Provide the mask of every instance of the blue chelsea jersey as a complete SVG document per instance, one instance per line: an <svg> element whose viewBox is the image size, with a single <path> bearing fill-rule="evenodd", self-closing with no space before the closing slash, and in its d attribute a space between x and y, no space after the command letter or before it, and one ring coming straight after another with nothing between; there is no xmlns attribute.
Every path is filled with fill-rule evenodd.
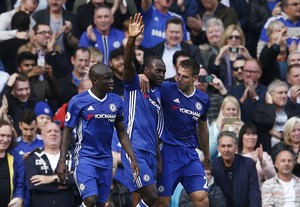
<svg viewBox="0 0 300 207"><path fill-rule="evenodd" d="M112 163L111 143L116 119L122 117L124 108L123 101L119 95L109 93L102 99L100 99L93 94L91 90L88 90L77 95L72 98L68 106L65 123L65 126L72 128L76 127L76 146L74 151L75 157L75 166L79 162L92 164L92 165L100 167L111 167Z"/></svg>
<svg viewBox="0 0 300 207"><path fill-rule="evenodd" d="M166 14L163 14L153 6L151 6L147 12L142 11L143 19L145 25L145 29L144 34L145 37L142 42L142 46L149 48L153 47L158 44L164 41L165 41L165 36L166 24L169 19L175 17L180 19L183 21L184 33L184 40L190 40L190 36L188 31L187 31L184 19L179 15L173 12L168 11Z"/></svg>
<svg viewBox="0 0 300 207"><path fill-rule="evenodd" d="M147 151L156 155L156 144L158 121L158 116L161 109L160 102L160 94L156 87L148 92L142 94L139 83L139 79L136 74L131 82L124 82L124 87L125 91L124 94L125 110L124 115L127 131L131 140L132 145L134 149L138 149L142 150Z"/></svg>
<svg viewBox="0 0 300 207"><path fill-rule="evenodd" d="M162 100L161 100L163 111L164 122L163 131L161 137L164 143L172 145L195 148L199 146L198 140L197 129L199 120L206 121L207 117L206 115L209 109L210 103L208 95L195 88L194 92L188 96L182 93L178 88L176 83L170 82L163 82L163 83L160 89Z"/></svg>

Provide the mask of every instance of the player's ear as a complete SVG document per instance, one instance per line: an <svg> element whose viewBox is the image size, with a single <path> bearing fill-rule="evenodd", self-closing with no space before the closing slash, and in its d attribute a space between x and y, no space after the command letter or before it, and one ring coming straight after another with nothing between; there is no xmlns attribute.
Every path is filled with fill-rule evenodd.
<svg viewBox="0 0 300 207"><path fill-rule="evenodd" d="M146 66L144 69L144 73L147 74L149 73L149 68Z"/></svg>
<svg viewBox="0 0 300 207"><path fill-rule="evenodd" d="M98 79L96 77L92 75L91 77L90 75L90 79L92 83L96 83L94 82Z"/></svg>

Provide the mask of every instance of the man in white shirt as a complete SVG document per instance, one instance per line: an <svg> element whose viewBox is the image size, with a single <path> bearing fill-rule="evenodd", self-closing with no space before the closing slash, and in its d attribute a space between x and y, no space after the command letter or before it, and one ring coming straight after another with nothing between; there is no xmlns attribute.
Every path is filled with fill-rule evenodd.
<svg viewBox="0 0 300 207"><path fill-rule="evenodd" d="M299 206L300 202L300 197L295 195L300 195L300 179L292 174L293 169L295 165L294 161L293 156L289 151L284 150L279 153L276 158L275 162L275 166L278 172L274 177L264 182L262 186L262 206L264 207L275 206L273 207L280 206Z"/></svg>

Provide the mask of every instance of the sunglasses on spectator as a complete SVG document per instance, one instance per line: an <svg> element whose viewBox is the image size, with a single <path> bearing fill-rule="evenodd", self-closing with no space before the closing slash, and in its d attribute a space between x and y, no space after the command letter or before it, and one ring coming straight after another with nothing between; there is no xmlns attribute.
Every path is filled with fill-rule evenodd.
<svg viewBox="0 0 300 207"><path fill-rule="evenodd" d="M242 66L238 66L240 67L232 67L233 72L234 71L238 71L239 69L244 70L244 67Z"/></svg>
<svg viewBox="0 0 300 207"><path fill-rule="evenodd" d="M240 40L241 38L241 36L233 35L231 35L227 38L231 40L233 39Z"/></svg>

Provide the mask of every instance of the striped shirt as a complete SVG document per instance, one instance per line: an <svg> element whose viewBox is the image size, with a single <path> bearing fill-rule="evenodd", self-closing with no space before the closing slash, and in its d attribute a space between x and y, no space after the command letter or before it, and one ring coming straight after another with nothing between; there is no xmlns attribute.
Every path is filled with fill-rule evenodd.
<svg viewBox="0 0 300 207"><path fill-rule="evenodd" d="M284 199L285 197L284 192L284 188L278 177L277 173L274 177L264 182L262 186L262 205L263 207L272 206L279 207L283 207L285 206ZM296 207L300 206L300 179L297 177L293 175L294 183L295 197L295 201L294 206Z"/></svg>

